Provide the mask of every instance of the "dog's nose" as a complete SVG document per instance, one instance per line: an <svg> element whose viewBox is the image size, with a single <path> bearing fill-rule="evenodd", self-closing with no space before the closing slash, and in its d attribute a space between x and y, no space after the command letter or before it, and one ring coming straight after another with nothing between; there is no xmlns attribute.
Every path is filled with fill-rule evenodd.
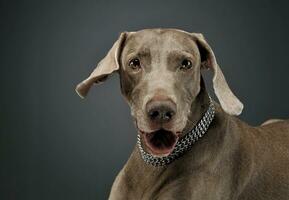
<svg viewBox="0 0 289 200"><path fill-rule="evenodd" d="M149 101L146 106L146 110L148 118L152 121L158 123L166 123L168 122L172 119L176 112L176 104L169 100L161 100L159 101Z"/></svg>

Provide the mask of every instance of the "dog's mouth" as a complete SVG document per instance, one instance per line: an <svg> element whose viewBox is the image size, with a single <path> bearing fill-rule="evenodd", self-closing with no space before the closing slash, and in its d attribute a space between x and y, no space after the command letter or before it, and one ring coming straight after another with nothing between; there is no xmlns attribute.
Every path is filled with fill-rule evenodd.
<svg viewBox="0 0 289 200"><path fill-rule="evenodd" d="M150 152L151 153L156 156L166 156L170 154L173 150L177 142L179 137L178 136L176 133L163 129L159 129L159 130L152 132L146 133L148 132L139 131L141 132L144 139L144 141Z"/></svg>

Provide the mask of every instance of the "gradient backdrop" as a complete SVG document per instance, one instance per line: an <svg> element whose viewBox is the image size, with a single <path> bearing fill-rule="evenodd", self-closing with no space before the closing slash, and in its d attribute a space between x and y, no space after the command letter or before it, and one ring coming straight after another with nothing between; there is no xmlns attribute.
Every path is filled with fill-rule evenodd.
<svg viewBox="0 0 289 200"><path fill-rule="evenodd" d="M253 125L259 124L268 118L289 118L289 96L288 92L289 80L288 48L289 36L289 6L288 1L212 1L201 0L173 1L98 1L94 0L70 1L31 1L1 0L0 9L0 72L1 76L0 113L0 200L80 200L107 199L113 180L129 156L136 141L136 133L130 115L130 111L120 93L118 75L113 76L110 80L98 87L93 88L88 98L84 100L80 99L74 91L75 85L82 80L91 72L95 65L106 53L122 31L133 31L145 28L160 27L171 27L204 34L213 48L230 86L246 106L240 118Z"/></svg>

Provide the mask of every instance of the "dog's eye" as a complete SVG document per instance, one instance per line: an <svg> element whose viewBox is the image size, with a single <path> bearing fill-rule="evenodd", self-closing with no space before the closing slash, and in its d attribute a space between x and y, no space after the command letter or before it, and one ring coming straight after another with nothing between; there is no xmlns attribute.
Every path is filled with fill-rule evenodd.
<svg viewBox="0 0 289 200"><path fill-rule="evenodd" d="M181 64L181 65L180 69L183 70L187 70L191 68L192 66L192 62L190 60L186 59L184 59Z"/></svg>
<svg viewBox="0 0 289 200"><path fill-rule="evenodd" d="M139 70L141 68L140 61L139 59L136 58L132 59L129 63L129 67L134 70Z"/></svg>

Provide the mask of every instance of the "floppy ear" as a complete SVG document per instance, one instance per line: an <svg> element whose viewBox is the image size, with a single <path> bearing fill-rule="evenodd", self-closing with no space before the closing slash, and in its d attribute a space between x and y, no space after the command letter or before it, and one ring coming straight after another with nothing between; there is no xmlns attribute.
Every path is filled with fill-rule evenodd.
<svg viewBox="0 0 289 200"><path fill-rule="evenodd" d="M213 85L214 91L224 111L231 115L237 115L241 114L243 108L243 104L240 101L233 93L229 87L223 74L218 64L217 63L214 53L209 45L206 41L202 34L196 33L192 33L198 46L201 57L201 67L212 69L214 74L213 79Z"/></svg>
<svg viewBox="0 0 289 200"><path fill-rule="evenodd" d="M126 31L125 33L121 33L118 39L114 44L105 57L99 62L97 66L94 70L90 75L90 76L77 85L76 89L75 89L78 95L82 98L84 98L87 94L92 85L95 83L97 84L105 81L109 75L118 70L119 68L119 58L122 45L127 35Z"/></svg>

